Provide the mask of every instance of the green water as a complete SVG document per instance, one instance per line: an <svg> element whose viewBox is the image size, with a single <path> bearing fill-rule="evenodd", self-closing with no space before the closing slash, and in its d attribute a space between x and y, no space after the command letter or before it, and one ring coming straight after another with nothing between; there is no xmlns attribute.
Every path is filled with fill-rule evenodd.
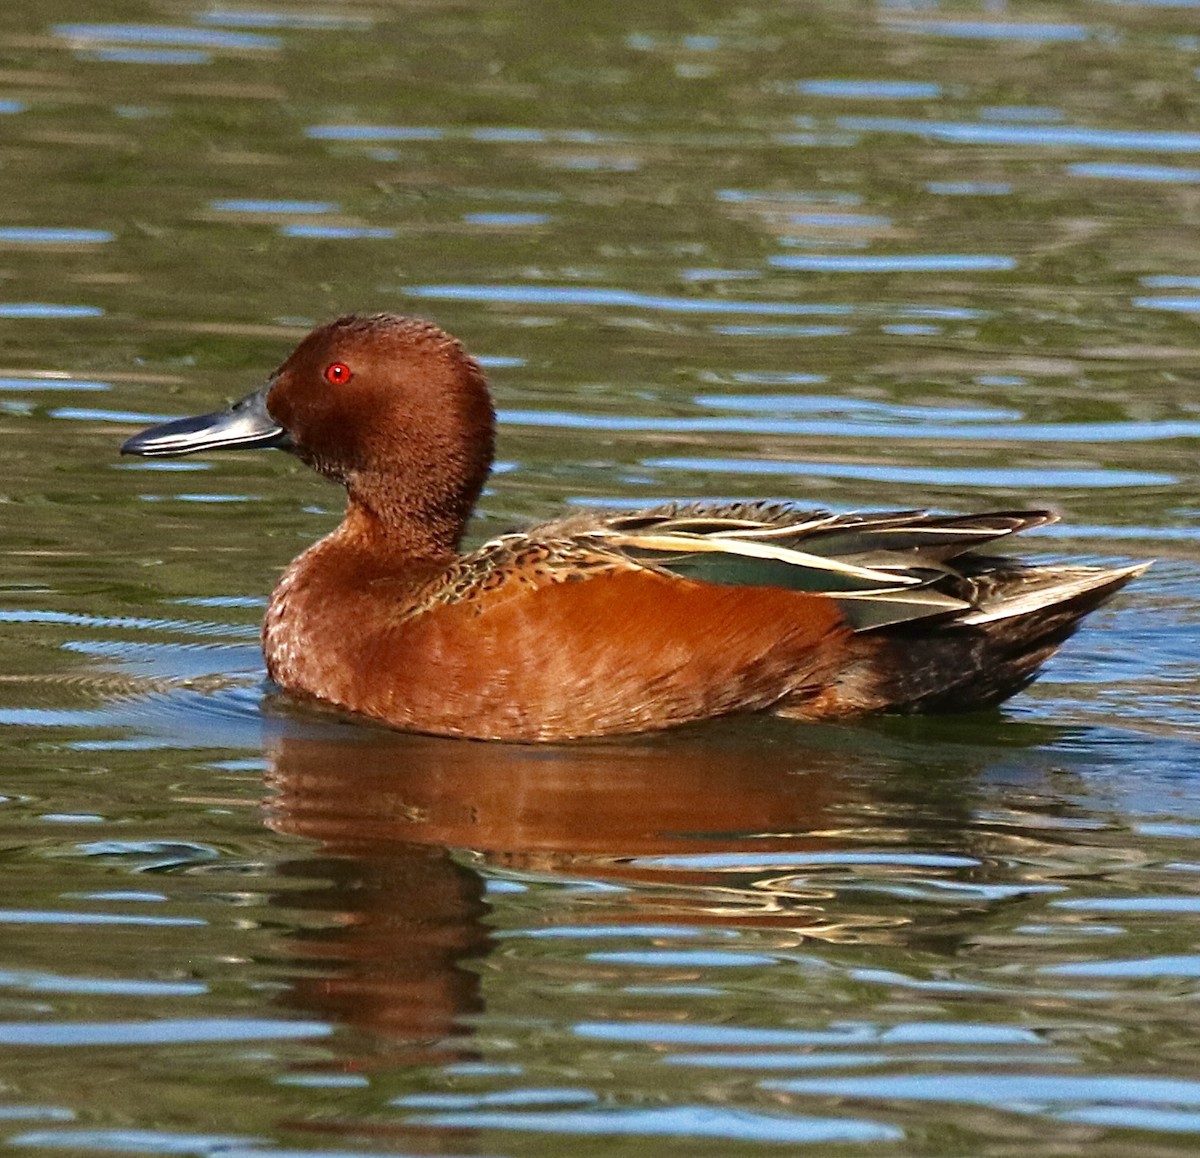
<svg viewBox="0 0 1200 1158"><path fill-rule="evenodd" d="M1200 1135L1196 1008L1200 936L1196 322L1200 315L1200 8L1194 3L771 4L342 3L278 5L29 0L0 8L0 883L0 1136L18 1152L291 1156L844 1153L952 1156L1194 1154ZM993 716L814 728L747 720L648 738L540 749L405 737L296 709L264 686L256 624L281 567L338 519L341 494L279 453L162 463L118 460L120 440L154 418L206 410L259 384L309 326L353 309L433 317L486 360L500 411L499 467L478 515L480 537L581 504L639 506L678 497L785 497L834 508L1054 506L1063 523L1028 540L1038 556L1158 564L1072 640L1038 685Z"/></svg>

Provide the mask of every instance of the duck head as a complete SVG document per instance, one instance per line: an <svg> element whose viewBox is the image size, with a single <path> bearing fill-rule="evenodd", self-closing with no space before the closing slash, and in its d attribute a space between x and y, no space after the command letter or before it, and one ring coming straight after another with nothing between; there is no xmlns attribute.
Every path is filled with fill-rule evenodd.
<svg viewBox="0 0 1200 1158"><path fill-rule="evenodd" d="M347 488L352 514L364 518L375 534L405 549L439 554L454 550L493 461L494 413L483 371L455 339L431 323L396 315L346 316L310 332L261 388L219 412L162 423L129 438L120 452L150 457L171 457L219 449L279 448L293 453L313 469Z"/></svg>

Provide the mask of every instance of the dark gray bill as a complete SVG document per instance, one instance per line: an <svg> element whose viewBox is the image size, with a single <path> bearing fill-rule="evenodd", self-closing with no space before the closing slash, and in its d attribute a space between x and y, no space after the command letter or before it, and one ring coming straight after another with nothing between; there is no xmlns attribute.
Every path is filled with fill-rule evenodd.
<svg viewBox="0 0 1200 1158"><path fill-rule="evenodd" d="M121 453L152 457L176 456L216 449L290 448L290 437L285 429L270 416L265 406L269 384L234 403L224 410L204 415L173 420L149 428L129 438L121 447Z"/></svg>

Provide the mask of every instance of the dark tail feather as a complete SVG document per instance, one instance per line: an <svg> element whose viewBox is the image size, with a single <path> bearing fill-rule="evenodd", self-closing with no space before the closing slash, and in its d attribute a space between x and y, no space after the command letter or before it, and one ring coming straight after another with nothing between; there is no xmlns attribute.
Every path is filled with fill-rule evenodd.
<svg viewBox="0 0 1200 1158"><path fill-rule="evenodd" d="M868 669L875 679L857 678L844 689L850 709L867 692L875 701L857 709L908 713L976 710L994 706L1022 689L1035 679L1042 665L1076 630L1084 616L1105 602L1149 565L1115 569L1075 567L1035 567L993 571L976 577L977 609L937 625L927 622L902 625L858 637L869 652Z"/></svg>

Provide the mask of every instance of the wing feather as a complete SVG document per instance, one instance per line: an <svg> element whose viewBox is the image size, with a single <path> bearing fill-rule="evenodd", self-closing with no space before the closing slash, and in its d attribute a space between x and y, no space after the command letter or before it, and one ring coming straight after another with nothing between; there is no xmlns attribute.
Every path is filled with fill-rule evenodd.
<svg viewBox="0 0 1200 1158"><path fill-rule="evenodd" d="M1045 510L1003 510L971 515L944 515L921 510L837 513L776 502L673 504L636 512L587 512L491 541L463 561L466 589L482 588L482 575L511 570L529 582L529 557L536 555L538 572L548 583L614 569L640 569L718 585L790 589L828 595L856 631L868 631L923 619L982 626L1130 576L1098 569L1037 566L977 554L985 544L1055 521L1056 516Z"/></svg>
<svg viewBox="0 0 1200 1158"><path fill-rule="evenodd" d="M628 533L600 532L595 536L615 548L680 555L694 555L708 553L741 556L749 558L780 561L799 568L830 572L859 580L890 586L907 585L921 581L901 572L889 573L855 564L836 557L816 555L770 542L712 532L705 534L672 531Z"/></svg>

